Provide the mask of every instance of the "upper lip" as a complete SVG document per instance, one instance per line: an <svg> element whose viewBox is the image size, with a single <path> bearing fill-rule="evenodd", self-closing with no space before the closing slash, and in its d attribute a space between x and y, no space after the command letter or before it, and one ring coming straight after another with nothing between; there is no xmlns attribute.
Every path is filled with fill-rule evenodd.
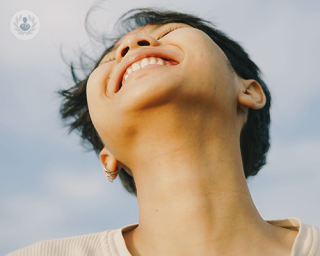
<svg viewBox="0 0 320 256"><path fill-rule="evenodd" d="M123 78L123 76L128 67L132 65L133 63L138 61L144 58L151 57L156 57L161 58L168 61L175 61L179 64L180 63L180 59L177 53L170 52L156 49L143 49L129 55L128 56L123 62L120 66L115 74L116 79L115 82L115 93L119 91L119 88Z"/></svg>

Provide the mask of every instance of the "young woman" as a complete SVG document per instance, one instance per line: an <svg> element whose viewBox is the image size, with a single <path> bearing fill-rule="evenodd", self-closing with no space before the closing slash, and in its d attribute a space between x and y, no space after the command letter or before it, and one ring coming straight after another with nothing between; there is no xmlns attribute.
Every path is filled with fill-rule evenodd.
<svg viewBox="0 0 320 256"><path fill-rule="evenodd" d="M125 14L120 21L128 31L103 53L96 66L85 80L79 82L74 75L76 86L60 92L64 97L61 113L64 120L72 117L71 128L79 130L83 139L90 142L100 157L106 175L111 182L119 175L127 191L137 195L139 207L139 223L118 229L76 237L41 242L9 254L10 256L25 255L48 255L161 256L165 255L178 256L230 255L235 256L285 256L320 255L319 228L303 224L298 219L290 218L284 220L264 221L255 207L246 182L247 177L255 175L265 163L269 145L270 106L271 97L267 87L260 77L258 68L239 45L209 23L197 17L181 13L148 9L136 9Z"/></svg>

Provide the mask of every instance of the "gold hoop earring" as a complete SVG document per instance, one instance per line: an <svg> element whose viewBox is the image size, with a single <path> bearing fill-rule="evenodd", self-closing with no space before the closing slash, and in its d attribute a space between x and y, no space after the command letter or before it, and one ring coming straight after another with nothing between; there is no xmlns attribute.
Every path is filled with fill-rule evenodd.
<svg viewBox="0 0 320 256"><path fill-rule="evenodd" d="M119 171L120 170L118 170L114 172L108 171L107 167L107 163L105 163L104 166L104 171L105 175L108 179L110 182L114 182L112 181L116 178Z"/></svg>

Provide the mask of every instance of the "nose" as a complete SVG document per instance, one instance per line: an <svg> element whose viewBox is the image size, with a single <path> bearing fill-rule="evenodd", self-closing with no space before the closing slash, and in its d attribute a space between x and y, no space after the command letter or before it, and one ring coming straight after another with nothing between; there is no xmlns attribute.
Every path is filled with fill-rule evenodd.
<svg viewBox="0 0 320 256"><path fill-rule="evenodd" d="M118 62L124 57L128 54L128 52L143 46L159 46L160 42L154 38L150 36L144 35L138 35L134 34L136 35L129 35L125 37L121 44L118 48L116 54L116 58Z"/></svg>

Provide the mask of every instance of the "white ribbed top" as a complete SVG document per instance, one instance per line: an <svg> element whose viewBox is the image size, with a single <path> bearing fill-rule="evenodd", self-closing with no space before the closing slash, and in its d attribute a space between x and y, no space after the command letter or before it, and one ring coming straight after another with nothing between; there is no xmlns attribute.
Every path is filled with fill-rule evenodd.
<svg viewBox="0 0 320 256"><path fill-rule="evenodd" d="M8 254L7 256L132 256L127 249L122 233L122 232L134 229L139 224L134 224L115 230L108 230L103 232L80 236L60 239L44 241L40 242ZM302 224L299 219L293 218L289 218L287 219L266 221L269 223L274 225L299 231L293 246L291 256L320 256L320 228L315 227L310 225Z"/></svg>

